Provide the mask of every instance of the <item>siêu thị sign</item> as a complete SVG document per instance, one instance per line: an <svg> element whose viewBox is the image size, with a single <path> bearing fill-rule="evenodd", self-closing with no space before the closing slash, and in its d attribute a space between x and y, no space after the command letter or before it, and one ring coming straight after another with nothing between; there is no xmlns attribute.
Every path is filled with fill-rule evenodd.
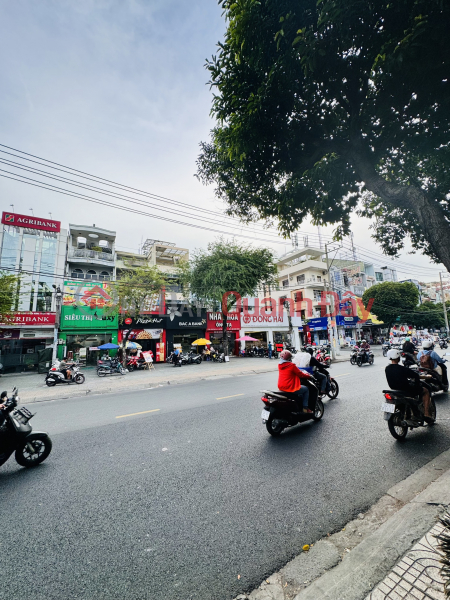
<svg viewBox="0 0 450 600"><path fill-rule="evenodd" d="M1 224L8 225L31 229L35 229L47 231L60 232L61 222L49 219L40 218L14 213L9 213L4 211L2 214Z"/></svg>

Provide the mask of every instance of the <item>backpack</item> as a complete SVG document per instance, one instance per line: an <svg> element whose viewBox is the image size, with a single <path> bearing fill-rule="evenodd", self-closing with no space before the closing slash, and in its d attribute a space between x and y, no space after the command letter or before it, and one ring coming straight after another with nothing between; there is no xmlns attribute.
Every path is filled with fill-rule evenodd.
<svg viewBox="0 0 450 600"><path fill-rule="evenodd" d="M426 369L433 370L434 368L433 362L431 357L430 354L423 353L421 357L420 358L420 365L421 367Z"/></svg>

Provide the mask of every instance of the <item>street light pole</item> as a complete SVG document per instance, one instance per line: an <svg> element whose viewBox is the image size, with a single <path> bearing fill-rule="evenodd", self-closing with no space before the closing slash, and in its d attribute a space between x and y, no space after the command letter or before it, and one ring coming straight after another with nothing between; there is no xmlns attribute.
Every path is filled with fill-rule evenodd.
<svg viewBox="0 0 450 600"><path fill-rule="evenodd" d="M327 322L328 330L330 335L331 349L331 355L333 360L337 359L336 358L336 354L340 354L339 343L337 333L336 324L332 327L332 318L328 316ZM330 268L328 252L328 245L329 244L325 243L325 251L327 270L327 281L325 281L325 286L327 292L328 290L328 286L332 287L329 282L330 278ZM332 294L331 299L331 308L333 313L335 312L334 307L334 297ZM336 344L338 349L336 352Z"/></svg>
<svg viewBox="0 0 450 600"><path fill-rule="evenodd" d="M441 291L443 307L444 314L445 324L447 335L448 337L449 333L449 329L447 311L445 301L445 296L443 287L442 274L440 271L440 277Z"/></svg>
<svg viewBox="0 0 450 600"><path fill-rule="evenodd" d="M57 355L58 333L60 322L60 317L61 303L63 295L59 286L53 285L53 287L55 290L55 323L53 344L52 359L52 363L56 362Z"/></svg>

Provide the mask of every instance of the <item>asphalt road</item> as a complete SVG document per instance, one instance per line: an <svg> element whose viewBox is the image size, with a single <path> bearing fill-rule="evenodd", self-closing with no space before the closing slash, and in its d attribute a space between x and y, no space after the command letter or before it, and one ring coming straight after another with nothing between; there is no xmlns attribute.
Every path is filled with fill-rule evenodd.
<svg viewBox="0 0 450 600"><path fill-rule="evenodd" d="M0 502L3 512L0 542L1 567L0 600L22 600L31 594L34 600L228 600L254 587L300 552L302 546L338 529L359 512L369 507L391 487L450 446L450 402L446 396L437 397L438 424L409 433L405 444L398 444L390 435L380 409L386 360L377 356L375 365L359 368L343 363L331 367L342 389L338 399L326 404L323 421L296 426L275 440L268 435L260 419L261 405L259 389L276 389L276 374L243 376L116 395L104 395L38 404L33 426L50 432L55 446L49 459L37 469L24 470L11 460L0 469Z"/></svg>

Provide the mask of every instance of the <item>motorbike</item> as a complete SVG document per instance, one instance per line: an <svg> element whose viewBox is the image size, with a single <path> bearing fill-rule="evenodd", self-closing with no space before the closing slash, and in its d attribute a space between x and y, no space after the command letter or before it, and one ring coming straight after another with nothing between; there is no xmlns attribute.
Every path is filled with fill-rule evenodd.
<svg viewBox="0 0 450 600"><path fill-rule="evenodd" d="M269 434L275 437L279 436L285 429L310 420L319 421L322 419L324 412L324 405L319 396L318 389L310 375L307 379L302 377L302 384L309 388L309 408L314 412L308 413L298 412L298 407L295 400L295 395L285 392L278 391L274 392L270 391L262 391L263 395L261 399L264 404L264 408L261 414L262 421L265 425Z"/></svg>
<svg viewBox="0 0 450 600"><path fill-rule="evenodd" d="M359 349L356 356L356 360L355 364L360 367L364 364L374 365L374 357L373 353L369 350Z"/></svg>
<svg viewBox="0 0 450 600"><path fill-rule="evenodd" d="M71 377L69 379L59 370L61 362L56 361L52 366L48 372L46 377L45 382L47 386L52 387L58 384L81 384L85 382L85 376L79 372L79 365L76 363L68 364L68 369L71 373Z"/></svg>
<svg viewBox="0 0 450 600"><path fill-rule="evenodd" d="M384 357L388 356L387 355L387 353L391 348L391 344L388 342L384 342L382 345L382 352Z"/></svg>
<svg viewBox="0 0 450 600"><path fill-rule="evenodd" d="M448 347L447 340L440 337L439 342L440 349L447 349Z"/></svg>
<svg viewBox="0 0 450 600"><path fill-rule="evenodd" d="M14 452L16 461L20 466L27 467L35 466L43 462L50 454L52 447L52 443L50 438L46 432L33 431L29 422L34 414L24 407L18 408L19 399L17 388L14 388L11 397L4 402L4 397L0 402L6 405L0 413L4 416L4 420L0 427L0 465L4 464Z"/></svg>
<svg viewBox="0 0 450 600"><path fill-rule="evenodd" d="M187 353L181 354L180 360L181 364L185 365L190 364L201 364L202 362L202 355L200 354L196 354L192 352Z"/></svg>
<svg viewBox="0 0 450 600"><path fill-rule="evenodd" d="M315 356L316 360L326 366L330 366L331 364L331 357L329 353L328 348L324 347L325 348L320 348L317 352Z"/></svg>
<svg viewBox="0 0 450 600"><path fill-rule="evenodd" d="M350 358L350 364L355 365L356 365L356 361L357 355L360 349L359 350L359 346L355 345L352 349L351 351Z"/></svg>
<svg viewBox="0 0 450 600"><path fill-rule="evenodd" d="M389 431L393 437L399 441L403 441L408 433L408 428L411 430L415 428L434 425L436 418L436 405L432 397L430 409L431 419L427 423L425 420L423 403L420 397L406 392L391 390L383 390L385 401L380 408L384 414L384 418L388 423Z"/></svg>
<svg viewBox="0 0 450 600"><path fill-rule="evenodd" d="M131 372L135 370L141 370L146 369L147 364L145 360L143 359L138 359L137 356L130 356L126 364L126 368L127 368L129 372Z"/></svg>
<svg viewBox="0 0 450 600"><path fill-rule="evenodd" d="M118 359L113 358L109 360L99 360L97 367L97 374L99 377L103 377L107 375L117 374L124 375L128 372L121 363Z"/></svg>
<svg viewBox="0 0 450 600"><path fill-rule="evenodd" d="M339 386L336 380L330 376L329 372L327 372L327 384L325 392L325 396L326 394L330 400L337 398L339 391ZM320 382L316 375L315 369L312 374L313 379L316 386L320 391Z"/></svg>
<svg viewBox="0 0 450 600"><path fill-rule="evenodd" d="M221 363L224 362L224 353L219 354L215 352L213 353L211 353L210 356L213 362L217 362Z"/></svg>

